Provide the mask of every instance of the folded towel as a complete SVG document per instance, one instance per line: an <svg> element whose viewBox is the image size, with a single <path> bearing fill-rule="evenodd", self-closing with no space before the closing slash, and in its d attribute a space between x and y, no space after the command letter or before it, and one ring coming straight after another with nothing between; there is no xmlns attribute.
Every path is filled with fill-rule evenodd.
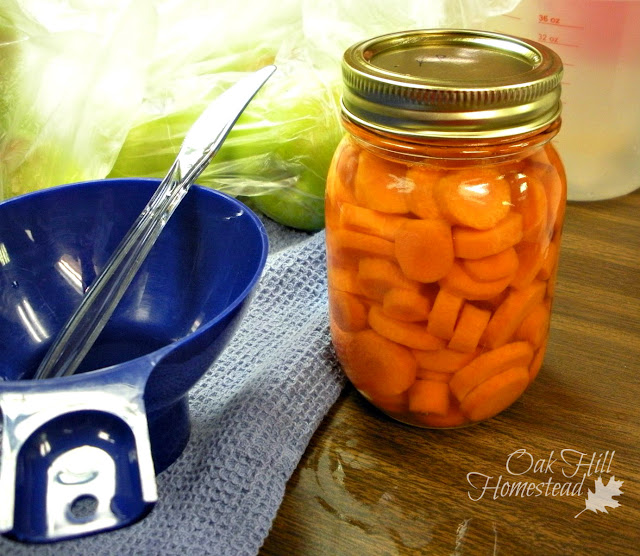
<svg viewBox="0 0 640 556"><path fill-rule="evenodd" d="M271 247L264 273L248 311L233 339L216 363L190 392L192 430L189 443L181 457L157 478L159 500L152 513L138 523L126 528L89 537L44 545L26 545L0 537L0 554L8 556L73 555L217 555L255 555L265 540L283 497L286 483L297 465L311 437L342 389L344 379L331 348L328 330L324 232L308 236L266 223Z"/></svg>

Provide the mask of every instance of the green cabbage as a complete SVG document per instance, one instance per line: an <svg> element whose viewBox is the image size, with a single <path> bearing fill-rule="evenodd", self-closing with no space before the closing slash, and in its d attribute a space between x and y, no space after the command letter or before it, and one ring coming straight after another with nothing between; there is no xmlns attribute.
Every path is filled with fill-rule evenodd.
<svg viewBox="0 0 640 556"><path fill-rule="evenodd" d="M110 170L143 97L147 66L155 38L153 13L147 2L131 3L122 10L114 12L110 33L83 28L47 27L13 0L4 0L0 15L0 199L59 184L104 177Z"/></svg>
<svg viewBox="0 0 640 556"><path fill-rule="evenodd" d="M325 76L301 63L295 67L290 62L287 69L276 72L245 110L212 162L198 179L200 183L242 198L254 208L282 224L304 230L318 230L324 226L324 194L326 175L334 150L342 135L338 105L338 85L331 75ZM207 94L189 106L132 127L110 173L110 177L135 176L162 177L170 166L188 129L208 103L238 78L236 74L217 73Z"/></svg>

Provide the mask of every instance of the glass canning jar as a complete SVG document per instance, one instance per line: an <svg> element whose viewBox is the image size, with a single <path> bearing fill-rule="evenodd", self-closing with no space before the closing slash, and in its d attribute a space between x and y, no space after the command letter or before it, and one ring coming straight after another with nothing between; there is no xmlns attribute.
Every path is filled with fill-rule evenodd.
<svg viewBox="0 0 640 556"><path fill-rule="evenodd" d="M566 180L562 164L551 141L560 129L562 63L557 55L544 45L510 36L467 30L420 30L382 36L356 44L344 52L342 116L346 133L336 151L326 183L326 232L330 327L335 350L349 380L372 404L399 421L423 427L458 427L490 418L514 403L539 373L546 349L566 198Z"/></svg>

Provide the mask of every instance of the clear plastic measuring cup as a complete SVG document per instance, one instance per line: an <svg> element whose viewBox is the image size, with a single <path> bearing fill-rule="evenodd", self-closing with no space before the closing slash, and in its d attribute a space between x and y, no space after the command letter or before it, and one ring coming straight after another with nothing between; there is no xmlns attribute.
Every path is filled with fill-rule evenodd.
<svg viewBox="0 0 640 556"><path fill-rule="evenodd" d="M563 130L555 142L565 163L568 182L568 199L573 200L595 200L612 198L626 194L640 187L640 62L640 0L552 0L524 0L510 13L487 19L484 29L533 39L550 46L562 57L565 70L563 81Z"/></svg>

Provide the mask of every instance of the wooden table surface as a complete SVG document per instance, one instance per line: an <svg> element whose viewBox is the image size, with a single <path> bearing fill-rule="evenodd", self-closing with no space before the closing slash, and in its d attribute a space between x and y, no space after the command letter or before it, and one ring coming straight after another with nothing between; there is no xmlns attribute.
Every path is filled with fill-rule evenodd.
<svg viewBox="0 0 640 556"><path fill-rule="evenodd" d="M536 381L514 406L487 422L458 430L424 430L396 423L376 410L348 386L316 432L289 483L281 507L260 555L433 555L635 555L640 553L640 246L640 190L619 199L589 203L568 203L550 340L544 365Z"/></svg>

